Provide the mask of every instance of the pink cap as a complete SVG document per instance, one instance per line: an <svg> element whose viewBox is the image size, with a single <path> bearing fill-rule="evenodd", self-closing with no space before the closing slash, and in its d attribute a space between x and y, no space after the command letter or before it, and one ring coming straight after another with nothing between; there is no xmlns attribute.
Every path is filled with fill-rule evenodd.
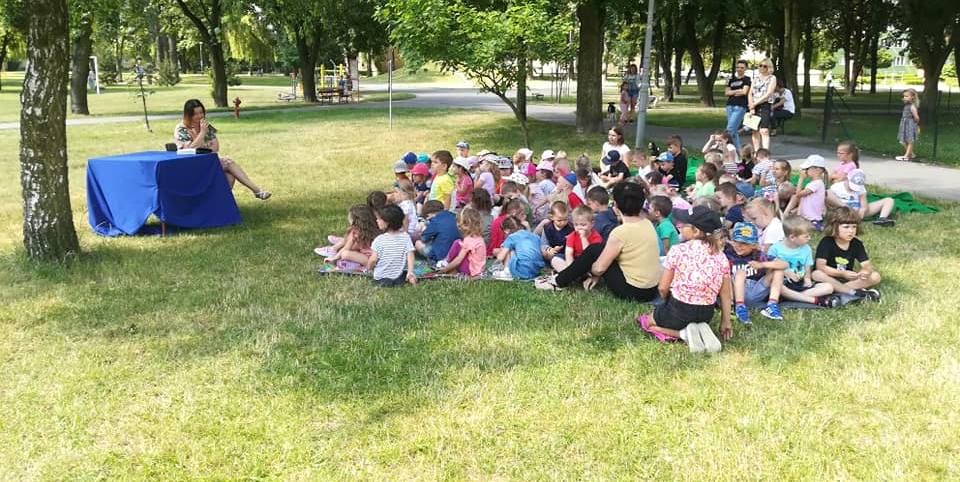
<svg viewBox="0 0 960 482"><path fill-rule="evenodd" d="M416 175L429 175L429 169L427 164L422 163L418 163L410 170L411 174Z"/></svg>

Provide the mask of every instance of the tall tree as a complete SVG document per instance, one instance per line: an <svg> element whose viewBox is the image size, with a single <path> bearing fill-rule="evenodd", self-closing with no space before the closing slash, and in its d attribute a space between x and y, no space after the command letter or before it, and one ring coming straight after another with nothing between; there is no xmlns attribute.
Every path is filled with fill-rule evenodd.
<svg viewBox="0 0 960 482"><path fill-rule="evenodd" d="M227 90L226 59L224 45L223 18L227 0L176 0L177 5L196 28L201 40L208 49L213 75L213 96L214 104L218 107L227 107Z"/></svg>
<svg viewBox="0 0 960 482"><path fill-rule="evenodd" d="M477 6L461 0L390 0L381 13L392 25L392 35L409 66L415 68L430 60L438 62L446 69L462 72L478 84L483 91L493 93L510 108L518 121L525 145L531 145L526 124L525 88L527 61L534 59L554 59L557 52L568 48L567 33L570 29L569 16L559 12L546 0L531 0L517 5L485 4ZM511 99L507 93L516 86L516 97ZM600 63L602 52L598 52L595 61ZM578 120L580 115L578 92ZM595 92L599 99L599 87ZM598 102L596 112L600 113Z"/></svg>
<svg viewBox="0 0 960 482"><path fill-rule="evenodd" d="M897 4L901 14L897 16L902 28L908 32L908 47L911 57L919 60L924 72L924 88L919 110L921 125L935 119L936 102L939 82L944 65L950 53L960 46L960 2L950 1L902 0Z"/></svg>
<svg viewBox="0 0 960 482"><path fill-rule="evenodd" d="M79 1L72 3L71 22L74 26L71 30L71 47L72 51L70 88L71 112L75 114L89 115L89 109L87 99L87 81L90 71L90 57L92 53L93 40L94 6L92 2Z"/></svg>
<svg viewBox="0 0 960 482"><path fill-rule="evenodd" d="M328 23L331 16L330 11L336 8L336 2L319 2L311 0L271 0L265 3L267 18L274 20L282 26L288 36L296 47L297 59L304 98L306 102L317 102L315 69L319 58L324 52L329 51L331 43Z"/></svg>
<svg viewBox="0 0 960 482"><path fill-rule="evenodd" d="M69 41L67 21L68 17L66 0L32 0L26 15L27 68L21 94L21 127L20 158L24 221L23 228L25 249L29 259L37 261L63 261L68 255L79 253L79 246L73 222L68 183L66 125L66 91Z"/></svg>
<svg viewBox="0 0 960 482"><path fill-rule="evenodd" d="M580 0L576 7L577 18L579 22L579 38L580 42L577 54L577 71L576 128L579 133L599 133L603 131L602 94L602 70L603 66L604 26L606 15L606 6L604 0Z"/></svg>
<svg viewBox="0 0 960 482"><path fill-rule="evenodd" d="M22 31L25 25L24 9L22 0L0 0L0 75L2 75L2 70L10 51L14 49L18 50L22 47L23 35ZM2 82L0 82L0 89L2 89Z"/></svg>

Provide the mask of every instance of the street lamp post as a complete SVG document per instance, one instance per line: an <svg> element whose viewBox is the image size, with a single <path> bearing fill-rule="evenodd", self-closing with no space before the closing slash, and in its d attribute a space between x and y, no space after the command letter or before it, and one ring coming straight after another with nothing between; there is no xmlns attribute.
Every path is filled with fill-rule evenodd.
<svg viewBox="0 0 960 482"><path fill-rule="evenodd" d="M203 43L199 42L199 52L200 70L202 74L204 70L203 57L202 49Z"/></svg>
<svg viewBox="0 0 960 482"><path fill-rule="evenodd" d="M636 125L635 149L640 150L644 143L645 135L645 130L646 114L649 102L649 92L651 65L650 57L652 38L654 10L654 4L655 0L648 0L647 23L645 27L645 42L642 62L643 72L640 89L640 95Z"/></svg>

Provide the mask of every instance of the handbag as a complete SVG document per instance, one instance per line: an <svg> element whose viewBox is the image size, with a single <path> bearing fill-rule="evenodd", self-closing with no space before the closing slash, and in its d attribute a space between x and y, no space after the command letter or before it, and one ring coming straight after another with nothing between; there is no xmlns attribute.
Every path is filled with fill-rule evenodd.
<svg viewBox="0 0 960 482"><path fill-rule="evenodd" d="M752 114L746 114L743 120L743 126L748 128L752 130L756 130L759 129L760 120L761 120L760 116Z"/></svg>

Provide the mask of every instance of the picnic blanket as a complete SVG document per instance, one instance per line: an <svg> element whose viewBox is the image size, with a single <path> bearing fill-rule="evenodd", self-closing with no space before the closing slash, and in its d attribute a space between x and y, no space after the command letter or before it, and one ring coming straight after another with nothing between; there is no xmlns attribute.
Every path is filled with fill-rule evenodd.
<svg viewBox="0 0 960 482"><path fill-rule="evenodd" d="M880 199L887 198L894 198L895 206L892 213L900 212L905 213L915 212L922 213L935 213L939 212L939 208L925 205L913 199L912 194L908 192L899 192L899 193L888 195L883 195L867 194L867 198L868 202L873 202Z"/></svg>
<svg viewBox="0 0 960 482"><path fill-rule="evenodd" d="M445 279L472 279L456 273L448 274L439 274L435 268L435 263L427 260L416 259L414 262L414 271L418 280ZM368 272L359 264L341 261L336 263L322 263L318 270L318 274L344 274L349 275L372 276L372 272ZM502 269L503 265L494 258L489 258L481 275L478 279L493 279L492 272ZM552 274L554 270L547 268L541 270L540 276ZM514 281L525 281L529 282L533 280L522 280L514 277Z"/></svg>

